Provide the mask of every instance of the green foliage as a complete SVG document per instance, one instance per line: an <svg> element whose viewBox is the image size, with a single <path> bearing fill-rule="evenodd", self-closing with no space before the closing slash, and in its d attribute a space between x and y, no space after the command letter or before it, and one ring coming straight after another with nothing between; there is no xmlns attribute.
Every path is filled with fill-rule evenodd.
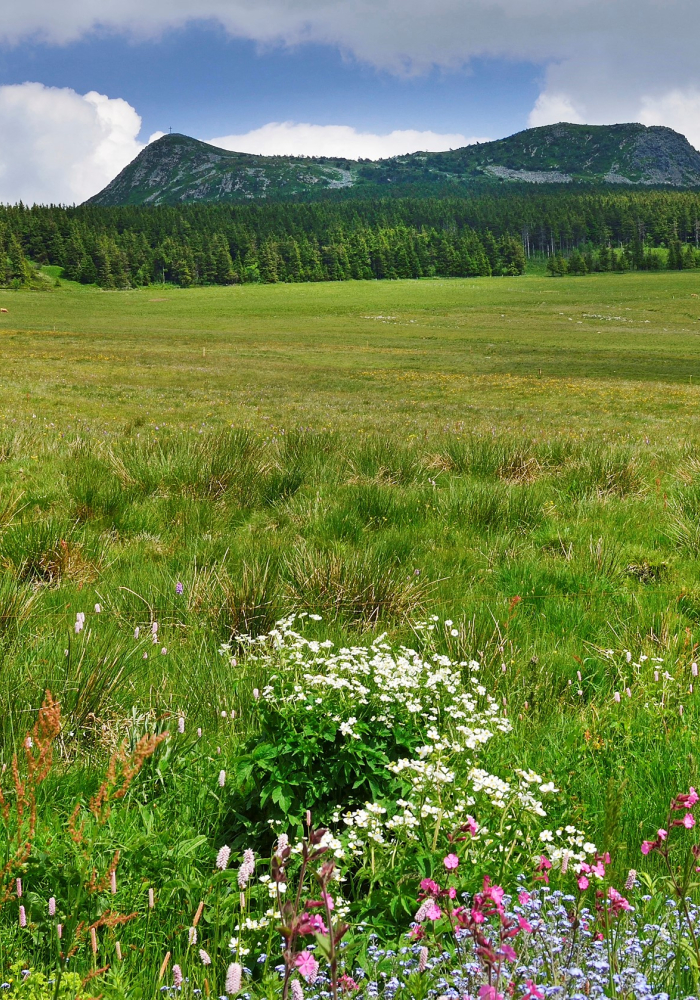
<svg viewBox="0 0 700 1000"><path fill-rule="evenodd" d="M83 986L82 977L79 973L67 972L63 975L58 985L42 971L30 967L26 967L23 962L14 962L10 969L10 975L7 981L9 986L6 995L19 1000L78 1000L86 995Z"/></svg>
<svg viewBox="0 0 700 1000"><path fill-rule="evenodd" d="M269 845L270 826L301 830L306 809L310 809L320 825L327 824L338 809L358 807L369 801L381 801L396 793L396 782L387 768L387 764L413 752L419 735L408 727L393 728L367 720L358 722L352 727L358 738L348 739L340 730L341 719L307 710L313 706L305 704L295 711L281 711L263 704L258 711L259 732L243 746L232 777L237 786L231 804L234 815L230 820L235 831L235 841L243 846L250 841L265 850Z"/></svg>
<svg viewBox="0 0 700 1000"><path fill-rule="evenodd" d="M76 209L8 207L0 210L0 260L6 243L6 283L30 281L31 271L27 258L61 269L65 279L114 290L163 283L181 286L280 283L433 277L519 276L525 272L528 262L542 262L555 275L634 270L686 270L700 267L700 211L697 193L670 191L523 190L517 187L467 190L462 197L334 200L308 204L271 202L263 205L202 205L101 208L91 203Z"/></svg>

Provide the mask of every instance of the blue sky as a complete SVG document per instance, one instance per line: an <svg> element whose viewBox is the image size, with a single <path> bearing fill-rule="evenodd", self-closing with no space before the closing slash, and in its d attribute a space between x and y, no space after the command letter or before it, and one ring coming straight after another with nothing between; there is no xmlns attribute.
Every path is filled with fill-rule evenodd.
<svg viewBox="0 0 700 1000"><path fill-rule="evenodd" d="M101 189L158 133L172 129L231 148L260 153L294 153L381 157L422 149L443 149L486 138L499 138L526 127L564 121L596 124L629 121L674 127L700 149L700 63L697 57L700 19L699 0L146 0L5 0L0 24L0 201L78 202Z"/></svg>
<svg viewBox="0 0 700 1000"><path fill-rule="evenodd" d="M196 23L184 29L167 31L157 40L134 41L117 34L94 33L84 39L63 45L27 43L0 47L0 85L38 80L49 87L69 87L81 94L91 90L126 99L143 118L141 138L169 129L201 137L247 132L272 121L310 122L321 125L347 124L363 131L385 132L397 129L414 129L498 138L528 126L526 120L542 86L543 67L520 61L482 59L459 69L434 68L423 75L401 77L341 54L336 47L310 44L293 47L263 46L249 40L230 37L220 25Z"/></svg>

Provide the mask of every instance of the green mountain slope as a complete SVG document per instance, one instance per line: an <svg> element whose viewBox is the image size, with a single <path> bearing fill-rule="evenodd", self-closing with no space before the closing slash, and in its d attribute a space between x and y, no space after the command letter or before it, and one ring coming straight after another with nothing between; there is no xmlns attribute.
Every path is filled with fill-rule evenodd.
<svg viewBox="0 0 700 1000"><path fill-rule="evenodd" d="M533 183L567 183L578 182L685 187L700 187L700 153L680 134L666 127L635 125L589 126L563 123L526 130L504 139L437 153L420 152L378 161L277 156L271 157L227 151L179 134L166 135L150 145L89 203L106 206L133 204L175 204L189 202L238 202L258 199L281 200L304 198L335 190L369 195L395 189L431 195L486 181L515 181Z"/></svg>

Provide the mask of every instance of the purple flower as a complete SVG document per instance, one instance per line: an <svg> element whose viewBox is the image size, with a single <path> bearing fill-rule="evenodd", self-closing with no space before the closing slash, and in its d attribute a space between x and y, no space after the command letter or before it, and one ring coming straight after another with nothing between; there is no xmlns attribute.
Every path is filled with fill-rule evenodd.
<svg viewBox="0 0 700 1000"><path fill-rule="evenodd" d="M182 594L184 590L184 586L182 582L178 581L176 584L176 588L175 588L177 596Z"/></svg>

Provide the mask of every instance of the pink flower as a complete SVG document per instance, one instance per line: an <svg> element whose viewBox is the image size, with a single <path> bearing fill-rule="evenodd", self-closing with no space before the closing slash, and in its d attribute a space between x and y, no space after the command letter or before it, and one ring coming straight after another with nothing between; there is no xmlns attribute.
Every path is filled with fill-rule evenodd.
<svg viewBox="0 0 700 1000"><path fill-rule="evenodd" d="M239 888L242 892L246 888L250 879L254 873L255 869L255 859L254 852L250 849L245 849L244 854L243 861L239 869L237 880Z"/></svg>
<svg viewBox="0 0 700 1000"><path fill-rule="evenodd" d="M215 865L218 870L223 871L227 868L229 861L231 850L227 845L223 845L219 850L217 854Z"/></svg>
<svg viewBox="0 0 700 1000"><path fill-rule="evenodd" d="M298 955L295 960L295 964L299 972L306 981L312 985L315 981L318 973L319 965L318 961L314 958L313 954L305 950Z"/></svg>
<svg viewBox="0 0 700 1000"><path fill-rule="evenodd" d="M695 824L695 820L691 812L689 812L683 817L682 824L686 829L691 829Z"/></svg>
<svg viewBox="0 0 700 1000"><path fill-rule="evenodd" d="M644 855L648 855L652 849L653 850L655 846L655 842L646 840L641 843L641 853Z"/></svg>
<svg viewBox="0 0 700 1000"><path fill-rule="evenodd" d="M19 923L21 928L25 928L27 924L26 913L24 905L20 905L19 910Z"/></svg>
<svg viewBox="0 0 700 1000"><path fill-rule="evenodd" d="M440 891L439 885L429 878L425 878L420 883L420 890L432 896L437 896Z"/></svg>
<svg viewBox="0 0 700 1000"><path fill-rule="evenodd" d="M419 962L418 969L419 973L424 972L427 966L429 952L427 947L423 946L420 950L419 957Z"/></svg>
<svg viewBox="0 0 700 1000"><path fill-rule="evenodd" d="M486 886L483 892L484 896L491 899L495 903L497 907L501 908L502 901L504 894L504 889L499 886Z"/></svg>
<svg viewBox="0 0 700 1000"><path fill-rule="evenodd" d="M298 933L303 936L319 933L324 934L328 934L328 930L320 914L303 913L299 921L298 928Z"/></svg>
<svg viewBox="0 0 700 1000"><path fill-rule="evenodd" d="M658 839L664 842L668 835L666 830L662 828L657 831L657 832Z"/></svg>
<svg viewBox="0 0 700 1000"><path fill-rule="evenodd" d="M439 907L435 902L436 901L431 901L431 904L428 908L426 914L426 919L435 921L439 919L442 915L441 911Z"/></svg>
<svg viewBox="0 0 700 1000"><path fill-rule="evenodd" d="M610 901L612 912L616 915L623 910L630 910L631 907L627 899L621 895L618 891L611 886L608 891L608 897Z"/></svg>
<svg viewBox="0 0 700 1000"><path fill-rule="evenodd" d="M518 922L520 930L521 930L527 933L532 933L532 927L530 923L526 920L520 916L518 916Z"/></svg>
<svg viewBox="0 0 700 1000"><path fill-rule="evenodd" d="M481 1000L503 1000L503 994L497 992L495 987L485 984L479 988L478 995Z"/></svg>
<svg viewBox="0 0 700 1000"><path fill-rule="evenodd" d="M427 897L421 904L415 914L413 919L418 923L422 923L427 917L428 910L435 902L431 897Z"/></svg>
<svg viewBox="0 0 700 1000"><path fill-rule="evenodd" d="M469 833L473 836L477 833L479 829L479 825L475 819L471 815L467 815L467 825Z"/></svg>
<svg viewBox="0 0 700 1000"><path fill-rule="evenodd" d="M530 898L530 894L526 891L521 891L518 895L518 900L521 905L524 905L529 902Z"/></svg>
<svg viewBox="0 0 700 1000"><path fill-rule="evenodd" d="M449 853L443 860L444 867L449 871L455 870L459 865L459 859L457 855L453 853Z"/></svg>
<svg viewBox="0 0 700 1000"><path fill-rule="evenodd" d="M225 984L225 990L226 994L231 996L237 994L241 989L242 967L239 963L235 962L228 966Z"/></svg>
<svg viewBox="0 0 700 1000"><path fill-rule="evenodd" d="M173 986L176 990L181 987L183 982L183 976L181 968L178 964L174 964L172 970Z"/></svg>
<svg viewBox="0 0 700 1000"><path fill-rule="evenodd" d="M203 949L199 949L199 956L202 964L206 966L211 965L211 958L207 952Z"/></svg>
<svg viewBox="0 0 700 1000"><path fill-rule="evenodd" d="M545 856L541 855L536 871L542 873L535 876L535 880L542 881L546 884L549 884L549 877L548 870L551 869L552 865L551 861Z"/></svg>
<svg viewBox="0 0 700 1000"><path fill-rule="evenodd" d="M588 878L584 875L580 875L577 881L578 887L581 891L585 891L589 887L589 882Z"/></svg>
<svg viewBox="0 0 700 1000"><path fill-rule="evenodd" d="M455 888L454 887L450 887L447 892L449 898L453 900L456 898L457 892Z"/></svg>
<svg viewBox="0 0 700 1000"><path fill-rule="evenodd" d="M48 912L50 917L54 917L56 912L56 901L55 897L50 897L48 903Z"/></svg>
<svg viewBox="0 0 700 1000"><path fill-rule="evenodd" d="M501 953L508 961L515 962L517 959L517 955L515 951L510 944L504 944L501 949Z"/></svg>
<svg viewBox="0 0 700 1000"><path fill-rule="evenodd" d="M605 869L602 861L598 861L595 865L592 866L591 871L595 875L600 878L605 878Z"/></svg>
<svg viewBox="0 0 700 1000"><path fill-rule="evenodd" d="M532 1000L543 1000L544 996L543 992L539 990L532 980L528 979L526 982L526 993L524 994L525 998L532 998Z"/></svg>
<svg viewBox="0 0 700 1000"><path fill-rule="evenodd" d="M691 787L688 794L686 802L687 807L690 808L696 804L700 799L700 797L696 791L694 787Z"/></svg>

